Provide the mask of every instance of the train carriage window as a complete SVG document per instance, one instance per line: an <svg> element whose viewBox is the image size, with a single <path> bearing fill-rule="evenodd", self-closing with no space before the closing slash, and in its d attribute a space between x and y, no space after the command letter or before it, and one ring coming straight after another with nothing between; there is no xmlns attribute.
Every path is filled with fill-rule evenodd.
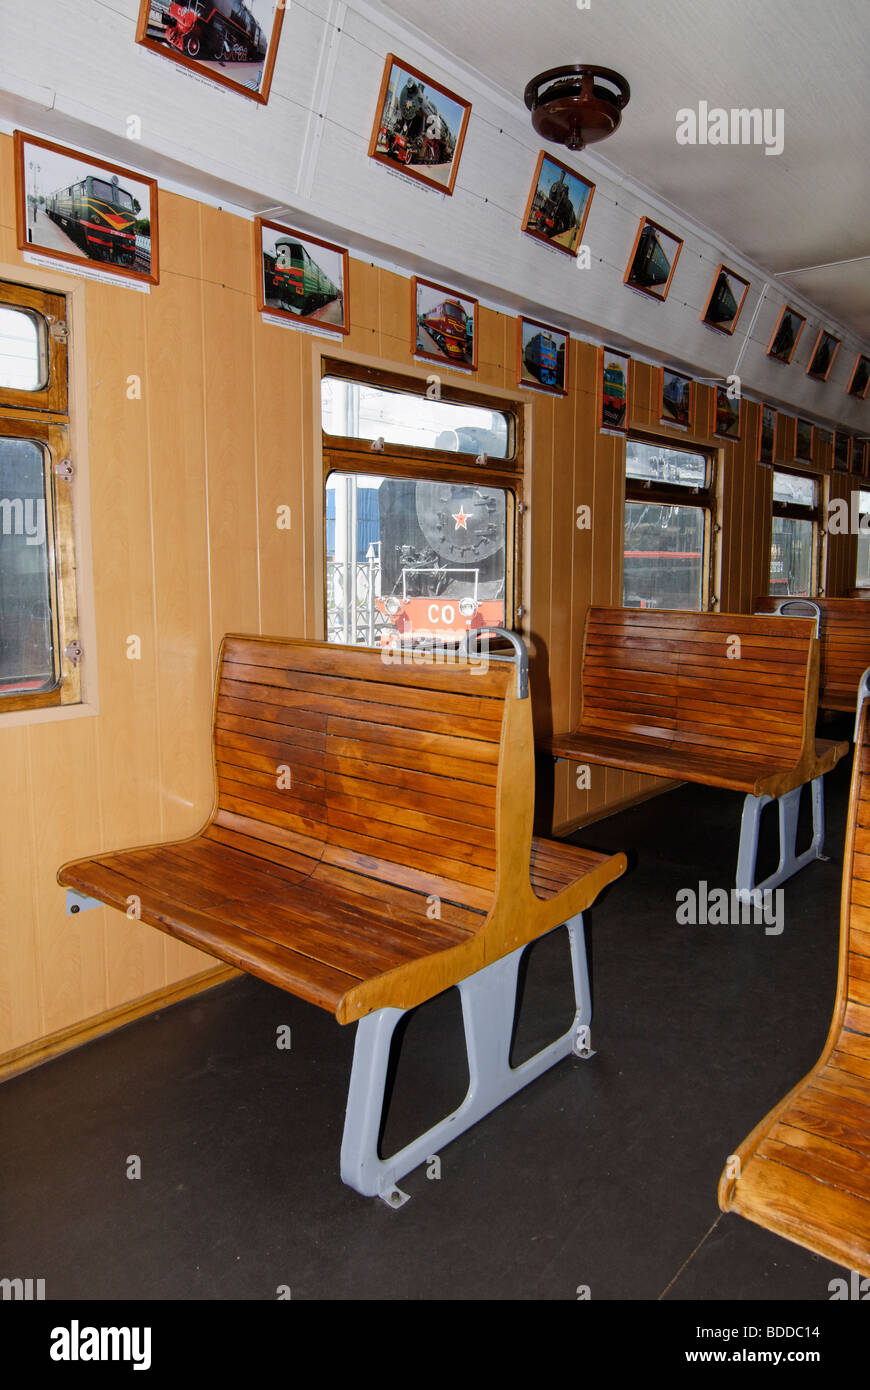
<svg viewBox="0 0 870 1390"><path fill-rule="evenodd" d="M48 368L47 337L45 330L45 320L31 310L21 309L0 305L0 387L13 387L19 390L32 392L45 387Z"/></svg>
<svg viewBox="0 0 870 1390"><path fill-rule="evenodd" d="M819 512L820 482L814 475L775 469L773 476L772 524L769 592L773 595L811 596L818 591L819 545Z"/></svg>
<svg viewBox="0 0 870 1390"><path fill-rule="evenodd" d="M425 383L407 377L393 390L394 377L385 383L326 374L322 381L325 495L326 636L331 641L382 647L458 646L473 628L515 625L515 593L519 591L519 527L523 480L519 455L517 414L493 408L479 393L463 392L461 398L433 399L425 394Z"/></svg>
<svg viewBox="0 0 870 1390"><path fill-rule="evenodd" d="M706 453L673 447L670 443L632 439L627 440L623 588L623 606L703 610L709 607L713 509L713 461Z"/></svg>
<svg viewBox="0 0 870 1390"><path fill-rule="evenodd" d="M76 703L81 699L72 507L73 483L67 467L69 454L65 298L26 286L0 284L0 721L6 712ZM49 331L59 323L63 331Z"/></svg>
<svg viewBox="0 0 870 1390"><path fill-rule="evenodd" d="M403 445L478 456L484 453L492 459L507 459L513 455L509 414L481 406L469 405L440 397L390 390L360 382L327 376L321 382L322 423L325 434L371 441L383 439L386 444Z"/></svg>

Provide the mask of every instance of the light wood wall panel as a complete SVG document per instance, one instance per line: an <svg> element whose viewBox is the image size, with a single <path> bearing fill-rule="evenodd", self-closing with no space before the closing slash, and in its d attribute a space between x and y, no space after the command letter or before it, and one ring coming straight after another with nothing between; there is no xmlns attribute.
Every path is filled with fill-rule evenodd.
<svg viewBox="0 0 870 1390"><path fill-rule="evenodd" d="M0 812L0 1055L198 974L211 959L105 908L67 918L55 870L68 858L192 833L205 819L211 799L210 715L217 644L226 630L316 636L323 614L317 531L322 528L323 500L316 476L318 347L311 336L260 322L255 305L253 224L175 195L160 193L162 282L147 295L90 283L86 289L89 460L100 709L93 719L0 728L4 789ZM625 444L596 428L598 348L574 341L568 397L526 392L528 526L532 548L522 600L528 608L536 727L541 735L569 728L579 716L579 663L587 607L621 600ZM632 369L632 427L716 448L720 472L722 608L748 609L767 581L770 530L770 472L753 461L757 406L747 404L744 437L737 445L713 439L713 390L699 385L689 433L659 426L658 369L638 361ZM352 330L342 347L427 375L431 365L412 363L410 285L405 277L353 258L350 268ZM539 782L543 828L566 829L663 786L658 780L596 767L590 791L577 790L574 768L540 759ZM477 384L516 391L516 320L485 306L480 309ZM0 136L0 257L28 273L14 245L11 140ZM855 538L830 537L828 593L841 593L852 584ZM577 530L576 508L592 507L592 530ZM788 461L788 429L781 420L776 457ZM291 531L276 528L277 506L291 507ZM127 660L127 637L142 638L141 660ZM128 400L127 378L141 376L142 400ZM831 495L848 496L851 481L834 475Z"/></svg>

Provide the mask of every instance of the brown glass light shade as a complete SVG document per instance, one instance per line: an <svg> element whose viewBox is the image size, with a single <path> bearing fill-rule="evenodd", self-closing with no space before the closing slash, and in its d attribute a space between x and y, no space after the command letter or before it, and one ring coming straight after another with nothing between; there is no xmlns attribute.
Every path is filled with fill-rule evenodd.
<svg viewBox="0 0 870 1390"><path fill-rule="evenodd" d="M629 83L617 71L592 65L576 64L545 71L531 80L525 90L525 102L532 114L533 127L544 140L564 144L572 150L579 150L612 134L620 124L622 111L630 99Z"/></svg>

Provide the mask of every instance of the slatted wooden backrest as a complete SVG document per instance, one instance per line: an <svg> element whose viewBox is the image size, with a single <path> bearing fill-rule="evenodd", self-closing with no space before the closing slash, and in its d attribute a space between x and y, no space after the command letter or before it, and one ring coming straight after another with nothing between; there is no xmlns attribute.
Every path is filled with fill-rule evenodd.
<svg viewBox="0 0 870 1390"><path fill-rule="evenodd" d="M812 620L664 610L591 608L588 615L584 655L582 728L594 727L611 734L657 738L687 750L716 749L791 764L797 762L812 740L816 709L818 650Z"/></svg>
<svg viewBox="0 0 870 1390"><path fill-rule="evenodd" d="M217 793L216 808L207 835L242 848L252 848L308 875L320 861L483 910L490 907L495 879L497 793L506 693L515 675L511 664L391 660L380 652L324 643L232 637L224 638L216 696L214 730Z"/></svg>
<svg viewBox="0 0 870 1390"><path fill-rule="evenodd" d="M719 1182L719 1203L723 1211L733 1210L849 1268L870 1275L870 1130L867 1117L870 1112L870 745L870 703L865 702L860 715L852 775L841 900L839 975L833 1017L825 1047L816 1065L767 1115L737 1149L738 1169L731 1158Z"/></svg>
<svg viewBox="0 0 870 1390"><path fill-rule="evenodd" d="M583 651L581 728L620 737L658 739L667 745L671 742L676 725L677 699L678 644L660 636L650 625L648 610L593 607L588 610Z"/></svg>
<svg viewBox="0 0 870 1390"><path fill-rule="evenodd" d="M846 844L846 864L851 866L851 873L843 888L841 956L837 1006L832 1027L832 1039L840 1025L844 1033L836 1045L859 1060L858 1072L870 1079L870 701L865 701L859 717Z"/></svg>
<svg viewBox="0 0 870 1390"><path fill-rule="evenodd" d="M854 709L860 677L870 664L870 604L851 598L836 599L814 598L813 602L820 608L820 705L841 709ZM759 612L776 612L781 599L765 597L757 600L755 606Z"/></svg>

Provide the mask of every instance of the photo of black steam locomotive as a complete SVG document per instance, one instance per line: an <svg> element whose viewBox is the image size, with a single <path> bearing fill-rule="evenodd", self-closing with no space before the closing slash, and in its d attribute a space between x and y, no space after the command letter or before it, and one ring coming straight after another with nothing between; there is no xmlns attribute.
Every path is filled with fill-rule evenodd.
<svg viewBox="0 0 870 1390"><path fill-rule="evenodd" d="M174 0L162 14L163 36L176 50L192 59L223 61L256 62L265 60L267 44L264 32L243 0L190 0L185 5Z"/></svg>
<svg viewBox="0 0 870 1390"><path fill-rule="evenodd" d="M456 138L446 120L428 95L422 81L408 77L398 94L392 114L386 117L380 131L379 148L402 164L420 163L434 165L449 163L455 152Z"/></svg>
<svg viewBox="0 0 870 1390"><path fill-rule="evenodd" d="M506 498L503 490L419 480L386 478L378 489L381 573L378 607L390 623L380 639L385 646L461 640L469 630L505 623L505 573Z"/></svg>

